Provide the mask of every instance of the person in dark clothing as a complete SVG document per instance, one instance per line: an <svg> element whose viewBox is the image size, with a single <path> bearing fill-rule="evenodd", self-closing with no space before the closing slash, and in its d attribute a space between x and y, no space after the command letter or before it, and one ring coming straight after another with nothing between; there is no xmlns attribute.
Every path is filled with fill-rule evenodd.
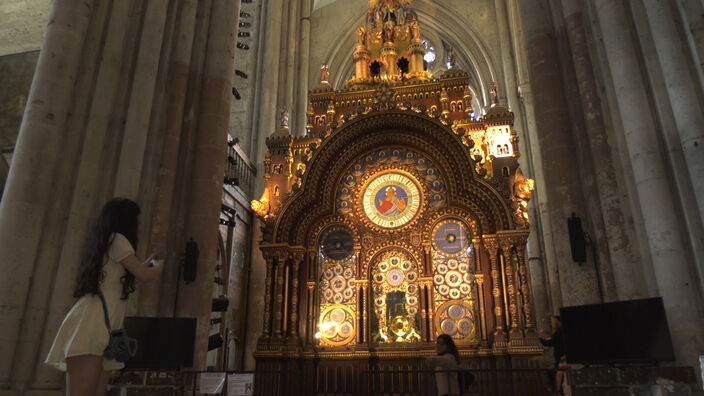
<svg viewBox="0 0 704 396"><path fill-rule="evenodd" d="M555 371L550 374L550 382L555 385L555 389L557 390L557 394L563 394L562 386L562 375L559 375L558 369L560 362L565 355L565 342L561 319L558 315L551 318L551 324L553 329L553 333L542 332L540 342L544 346L553 348L554 366Z"/></svg>
<svg viewBox="0 0 704 396"><path fill-rule="evenodd" d="M542 333L540 343L544 346L553 348L554 364L556 369L557 368L561 359L565 353L564 335L561 320L559 316L553 316L551 319L551 324L554 331L552 335L545 332Z"/></svg>

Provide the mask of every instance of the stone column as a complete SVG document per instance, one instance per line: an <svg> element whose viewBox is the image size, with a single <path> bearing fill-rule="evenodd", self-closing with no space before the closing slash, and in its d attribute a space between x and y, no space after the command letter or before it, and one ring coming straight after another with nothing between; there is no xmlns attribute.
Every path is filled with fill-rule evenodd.
<svg viewBox="0 0 704 396"><path fill-rule="evenodd" d="M310 68L311 23L311 17L313 2L312 0L302 0L301 4L299 24L299 51L296 52L298 59L298 72L296 76L297 84L295 102L296 100L295 113L293 119L293 131L295 136L300 136L306 134L306 115L308 100Z"/></svg>
<svg viewBox="0 0 704 396"><path fill-rule="evenodd" d="M201 2L198 6L210 6L205 66L203 71L197 133L192 142L192 162L188 208L185 220L185 238L193 237L199 246L199 260L195 282L181 286L176 315L183 317L198 317L194 361L194 369L204 369L206 359L209 331L213 283L218 245L218 228L227 150L226 140L229 126L232 81L234 73L234 60L235 38L237 29L236 2L229 0L213 0L212 3Z"/></svg>
<svg viewBox="0 0 704 396"><path fill-rule="evenodd" d="M542 197L547 195L547 186L543 183L538 182L529 207L531 223L531 231L528 238L527 251L531 283L535 298L536 315L541 329L550 329L549 315L561 305L561 291L557 269L557 259L552 248L553 239L548 215ZM519 143L524 146L523 152L531 159L527 165L537 181L542 180L543 169L541 152L536 148L534 151L531 142L539 140L537 136L537 123L533 106L532 92L529 84L523 84L519 87L521 103L526 115L525 122L526 131Z"/></svg>
<svg viewBox="0 0 704 396"><path fill-rule="evenodd" d="M599 215L602 219L609 255L610 263L599 263L612 271L618 299L630 299L642 297L647 294L643 287L646 282L637 264L620 200L621 189L618 185L614 163L602 112L602 106L594 73L594 66L589 51L584 23L582 3L568 0L562 0L563 11L575 73L577 79L583 114L585 132L595 175L596 187L601 208Z"/></svg>
<svg viewBox="0 0 704 396"><path fill-rule="evenodd" d="M563 89L563 77L560 67L562 61L558 53L554 27L551 18L551 10L547 0L539 0L530 2L517 1L526 52L526 58L529 68L531 92L541 93L533 96L538 141L531 143L540 148L543 178L538 182L545 183L545 194L541 196L541 202L544 206L545 222L549 222L553 235L553 249L559 271L562 300L558 305L575 305L599 302L599 297L597 280L593 268L575 265L571 262L571 251L567 230L567 218L574 212L583 213L587 210L584 199L580 179L580 171L574 159L577 149L572 132L572 122L569 118L568 98Z"/></svg>
<svg viewBox="0 0 704 396"><path fill-rule="evenodd" d="M154 98L159 93L155 92L160 59L156 54L160 54L164 40L164 29L166 21L169 0L154 0L147 3L144 16L143 29L140 36L139 48L136 60L136 68L131 84L141 89L133 89L130 95L127 109L122 146L119 159L119 166L116 177L114 190L116 196L134 197L138 196L144 158Z"/></svg>
<svg viewBox="0 0 704 396"><path fill-rule="evenodd" d="M173 40L164 110L164 130L161 160L160 158L153 197L154 205L151 217L148 252L162 250L169 245L169 228L172 218L172 207L179 164L179 152L182 130L184 110L188 86L197 4L197 0L185 0L181 2L180 14L173 32L179 32ZM140 286L138 312L141 316L155 316L159 314L160 291L163 278ZM174 282L178 276L177 264L179 260L177 249L168 249L164 278L171 278ZM175 247L172 243L169 247Z"/></svg>
<svg viewBox="0 0 704 396"><path fill-rule="evenodd" d="M51 219L56 215L47 213L51 200L55 198L53 192L57 178L56 172L64 150L80 143L64 138L63 130L68 120L76 82L79 77L86 35L94 11L93 4L68 0L54 2L38 61L13 157L13 161L0 206L0 261L4 273L13 275L0 277L0 300L4 306L0 310L0 323L4 324L0 337L0 388L8 388L16 375L12 375L15 354L29 295L35 268L41 269L43 263L37 261L40 251L42 229L48 226L46 219ZM40 276L50 283L52 272L46 272Z"/></svg>
<svg viewBox="0 0 704 396"><path fill-rule="evenodd" d="M305 112L297 113L298 100L298 96L295 92L297 86L297 77L304 73L297 73L298 64L300 59L299 52L299 29L301 1L288 1L286 2L288 22L287 30L284 33L284 43L285 47L282 52L286 54L285 59L285 65L284 84L285 88L283 102L290 110L291 126L295 126L298 122L297 118L304 117ZM294 136L301 133L303 131L293 131Z"/></svg>
<svg viewBox="0 0 704 396"><path fill-rule="evenodd" d="M668 94L686 163L699 210L700 219L704 222L704 183L701 178L704 173L704 110L700 105L701 82L692 75L691 70L697 66L692 65L687 55L687 47L683 36L679 32L675 23L678 19L674 12L672 2L659 0L643 0L644 7L647 13L649 25Z"/></svg>
<svg viewBox="0 0 704 396"><path fill-rule="evenodd" d="M519 258L526 268L528 273L525 278L531 292L531 299L535 313L534 316L535 326L540 330L546 330L550 329L550 319L551 313L549 291L549 285L547 284L545 262L540 254L540 241L539 237L540 227L536 208L530 209L531 217L531 230L524 248L519 250ZM531 202L535 203L535 194Z"/></svg>
<svg viewBox="0 0 704 396"><path fill-rule="evenodd" d="M689 44L692 49L694 61L697 63L696 68L701 76L703 74L704 64L704 18L701 17L704 13L704 5L698 0L677 0L676 2L681 16L681 20L688 22L688 29L683 29L688 37Z"/></svg>
<svg viewBox="0 0 704 396"><path fill-rule="evenodd" d="M664 159L661 152L657 129L651 117L643 117L643 112L650 108L650 102L645 87L646 76L642 75L637 50L639 44L634 42L624 3L605 0L596 0L594 4L602 35L610 39L603 41L607 64L615 89L614 103L620 115L640 206L643 216L654 271L659 292L663 298L678 362L693 366L697 364L697 355L704 346L701 330L703 326L697 308L697 297L694 288L678 220Z"/></svg>

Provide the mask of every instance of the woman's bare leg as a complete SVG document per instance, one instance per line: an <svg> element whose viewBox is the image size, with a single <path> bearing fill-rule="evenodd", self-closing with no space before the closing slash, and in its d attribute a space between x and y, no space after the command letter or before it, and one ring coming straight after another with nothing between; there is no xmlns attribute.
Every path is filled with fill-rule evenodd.
<svg viewBox="0 0 704 396"><path fill-rule="evenodd" d="M113 371L102 371L100 375L100 377L95 394L97 396L104 396L106 392L107 386L112 376Z"/></svg>
<svg viewBox="0 0 704 396"><path fill-rule="evenodd" d="M95 355L81 355L67 358L67 385L66 383L67 396L93 396L102 372L103 372L102 365L103 357Z"/></svg>

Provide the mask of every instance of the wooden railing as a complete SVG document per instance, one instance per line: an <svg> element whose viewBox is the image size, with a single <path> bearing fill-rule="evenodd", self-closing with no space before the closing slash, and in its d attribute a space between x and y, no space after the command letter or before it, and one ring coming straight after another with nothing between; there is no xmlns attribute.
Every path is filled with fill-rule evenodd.
<svg viewBox="0 0 704 396"><path fill-rule="evenodd" d="M256 167L254 166L240 147L237 138L228 142L228 148L227 163L224 181L226 185L238 186L247 197L250 198L252 191L252 187L256 173Z"/></svg>

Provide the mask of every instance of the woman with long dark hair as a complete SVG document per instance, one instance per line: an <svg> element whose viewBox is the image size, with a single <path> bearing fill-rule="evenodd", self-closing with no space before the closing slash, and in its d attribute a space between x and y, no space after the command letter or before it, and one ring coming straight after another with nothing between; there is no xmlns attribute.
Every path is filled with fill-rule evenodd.
<svg viewBox="0 0 704 396"><path fill-rule="evenodd" d="M444 334L438 336L436 345L437 355L426 358L432 366L434 366L437 391L437 395L442 396L459 396L461 392L459 382L459 352L451 336Z"/></svg>
<svg viewBox="0 0 704 396"><path fill-rule="evenodd" d="M115 330L122 328L127 299L135 289L135 279L144 282L158 278L163 270L163 262L156 261L154 266L150 266L154 256L141 263L136 256L139 206L129 199L115 198L106 203L86 237L73 295L78 299L61 324L45 363L66 372L66 388L68 396L87 396L104 395L113 370L121 369L125 364L102 357L109 339L100 292L104 297L111 326Z"/></svg>

